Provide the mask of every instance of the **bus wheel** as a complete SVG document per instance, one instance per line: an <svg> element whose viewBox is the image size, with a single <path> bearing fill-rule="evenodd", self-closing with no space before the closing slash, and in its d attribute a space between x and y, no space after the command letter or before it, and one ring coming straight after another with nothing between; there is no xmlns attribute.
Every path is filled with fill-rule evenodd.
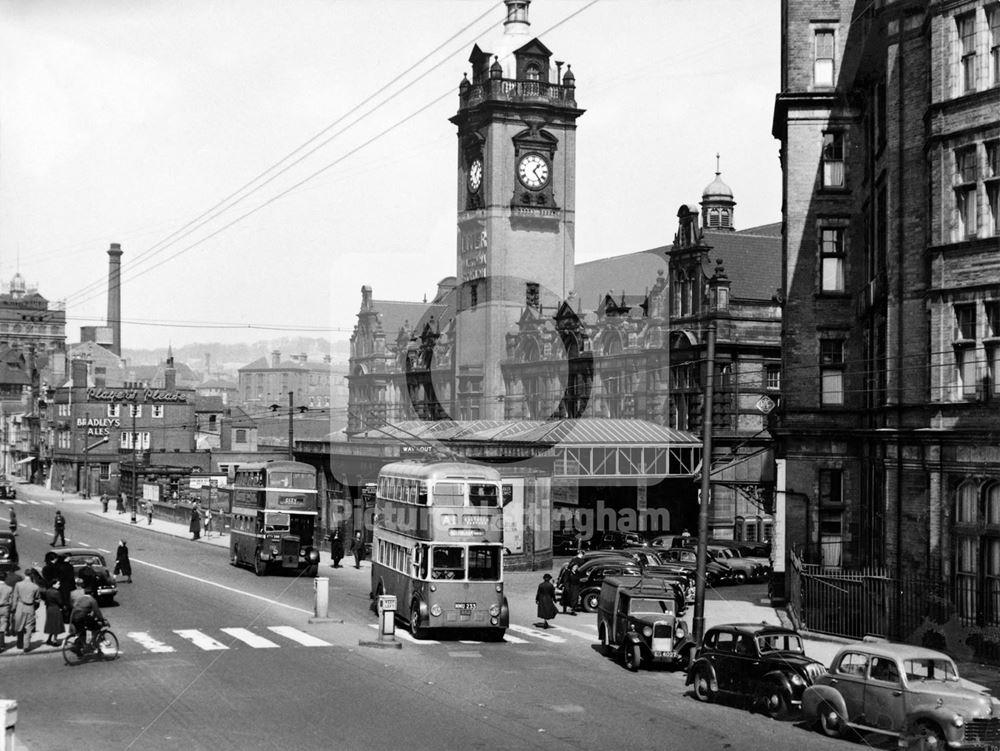
<svg viewBox="0 0 1000 751"><path fill-rule="evenodd" d="M425 637L424 629L420 625L420 613L418 601L414 601L411 605L410 616L410 628L411 634L414 638L419 640Z"/></svg>
<svg viewBox="0 0 1000 751"><path fill-rule="evenodd" d="M264 576L268 566L261 556L259 549L255 551L254 560L254 573L258 576Z"/></svg>

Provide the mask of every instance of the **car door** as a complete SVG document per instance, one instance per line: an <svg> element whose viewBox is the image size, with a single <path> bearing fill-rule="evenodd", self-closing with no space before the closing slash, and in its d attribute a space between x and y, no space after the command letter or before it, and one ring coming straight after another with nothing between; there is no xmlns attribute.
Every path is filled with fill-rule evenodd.
<svg viewBox="0 0 1000 751"><path fill-rule="evenodd" d="M858 722L863 718L865 690L867 682L869 655L858 651L843 652L838 662L833 665L831 685L836 688L844 699L847 711L847 721L852 722Z"/></svg>
<svg viewBox="0 0 1000 751"><path fill-rule="evenodd" d="M869 678L864 697L864 715L868 725L884 730L897 731L901 729L905 715L905 700L900 669L895 659L887 656L873 655L869 667Z"/></svg>
<svg viewBox="0 0 1000 751"><path fill-rule="evenodd" d="M738 639L738 634L728 630L719 630L716 635L714 657L713 661L716 669L716 675L720 691L732 692L736 685L735 672L740 665L736 655L736 646Z"/></svg>

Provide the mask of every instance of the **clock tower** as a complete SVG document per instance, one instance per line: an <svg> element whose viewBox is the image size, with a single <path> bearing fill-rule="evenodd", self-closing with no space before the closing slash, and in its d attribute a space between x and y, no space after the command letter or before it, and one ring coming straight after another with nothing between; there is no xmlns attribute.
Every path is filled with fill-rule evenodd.
<svg viewBox="0 0 1000 751"><path fill-rule="evenodd" d="M499 362L507 357L506 340L527 306L554 314L558 305L566 299L574 284L575 148L576 120L583 112L575 102L575 79L569 65L554 60L547 47L529 34L528 0L505 0L507 15L502 36L488 51L475 46L471 54L472 77L461 81L459 111L450 120L457 126L457 278L456 311L454 419L502 419L504 388Z"/></svg>

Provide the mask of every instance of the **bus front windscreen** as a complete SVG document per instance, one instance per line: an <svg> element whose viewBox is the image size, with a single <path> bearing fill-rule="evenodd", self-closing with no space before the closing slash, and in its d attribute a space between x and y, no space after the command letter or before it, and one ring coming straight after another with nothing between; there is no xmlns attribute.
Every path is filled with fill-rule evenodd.
<svg viewBox="0 0 1000 751"><path fill-rule="evenodd" d="M270 475L268 483L270 487L281 488L289 488L304 489L308 490L315 489L315 475L303 472L273 471Z"/></svg>
<svg viewBox="0 0 1000 751"><path fill-rule="evenodd" d="M266 515L265 522L265 527L266 531L286 531L289 527L289 515L286 513L270 513Z"/></svg>
<svg viewBox="0 0 1000 751"><path fill-rule="evenodd" d="M462 483L444 482L439 482L434 485L433 498L433 503L436 506L453 507L459 507L464 506L464 491Z"/></svg>
<svg viewBox="0 0 1000 751"><path fill-rule="evenodd" d="M468 579L475 581L499 581L501 574L501 548L497 546L473 546L469 546L469 562Z"/></svg>
<svg viewBox="0 0 1000 751"><path fill-rule="evenodd" d="M431 579L465 579L465 548L456 546L434 546L432 552Z"/></svg>

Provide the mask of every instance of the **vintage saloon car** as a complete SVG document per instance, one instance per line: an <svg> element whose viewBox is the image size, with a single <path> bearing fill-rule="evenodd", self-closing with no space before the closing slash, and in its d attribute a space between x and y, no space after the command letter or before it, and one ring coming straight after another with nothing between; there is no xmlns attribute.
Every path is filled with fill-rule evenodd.
<svg viewBox="0 0 1000 751"><path fill-rule="evenodd" d="M0 575L10 571L14 571L18 569L19 560L15 537L13 533L4 531L0 533Z"/></svg>
<svg viewBox="0 0 1000 751"><path fill-rule="evenodd" d="M715 626L707 631L688 671L686 683L693 686L695 698L708 703L721 694L741 697L774 718L781 718L800 705L803 690L826 671L823 664L805 655L801 639L795 631L774 624L730 624Z"/></svg>
<svg viewBox="0 0 1000 751"><path fill-rule="evenodd" d="M53 549L55 553L65 556L67 562L72 565L76 579L76 586L80 588L84 586L83 578L93 576L96 586L96 599L102 602L109 602L115 598L118 590L115 577L109 569L104 555L98 550L90 548L60 548Z"/></svg>
<svg viewBox="0 0 1000 751"><path fill-rule="evenodd" d="M597 615L598 634L604 651L616 650L629 670L635 671L645 664L664 663L675 667L687 664L690 651L694 646L686 623L680 617L683 611L683 594L674 581L645 576L641 577L612 577L603 579Z"/></svg>
<svg viewBox="0 0 1000 751"><path fill-rule="evenodd" d="M844 736L849 729L878 733L897 738L900 744L922 743L922 747L966 749L1000 749L1000 705L982 686L960 679L954 662L945 654L925 648L867 637L863 642L843 647L835 656L828 671L805 690L802 701L803 714L814 720L819 730L830 736Z"/></svg>

